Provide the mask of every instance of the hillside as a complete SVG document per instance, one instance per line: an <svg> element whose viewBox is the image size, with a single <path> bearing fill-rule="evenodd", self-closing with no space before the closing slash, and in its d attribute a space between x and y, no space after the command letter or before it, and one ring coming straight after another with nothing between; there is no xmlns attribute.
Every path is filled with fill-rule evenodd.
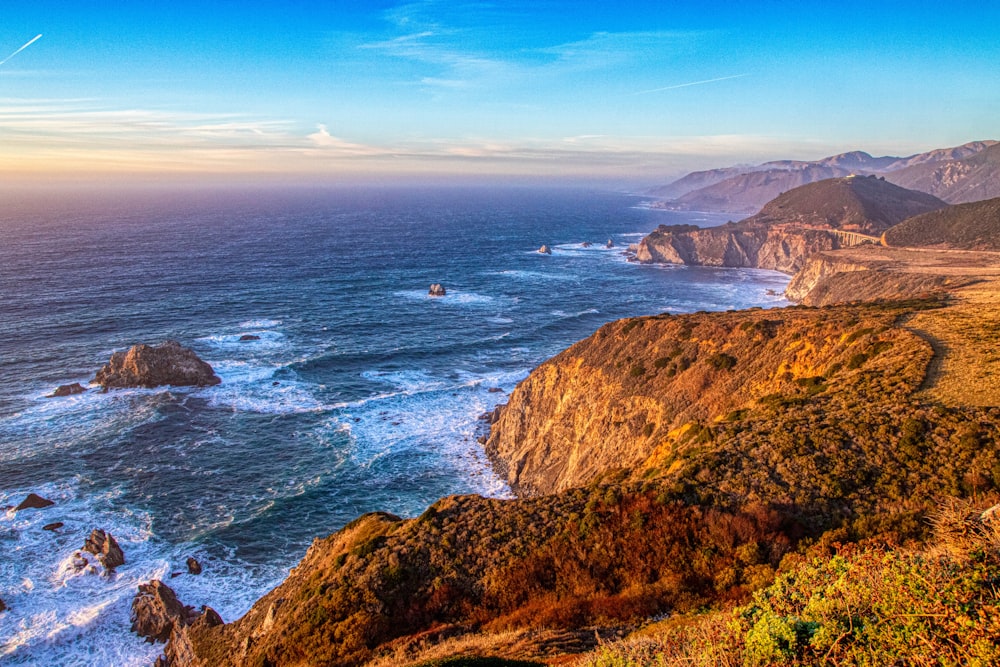
<svg viewBox="0 0 1000 667"><path fill-rule="evenodd" d="M906 247L933 247L949 249L1000 251L1000 197L984 201L958 205L910 218L886 231L882 242L889 246Z"/></svg>
<svg viewBox="0 0 1000 667"><path fill-rule="evenodd" d="M845 239L832 232L855 232L867 235L876 235L910 216L944 207L945 203L927 194L903 189L876 177L847 177L808 184L784 193L768 203L760 213L738 223L703 229L662 226L641 240L636 255L638 261L646 263L676 263L715 266L766 268L794 273L802 267L807 257L818 252L837 249L845 243Z"/></svg>
<svg viewBox="0 0 1000 667"><path fill-rule="evenodd" d="M174 665L311 664L356 665L379 658L385 666L410 664L431 652L535 659L590 650L597 636L608 638L660 613L685 613L745 599L811 546L876 537L894 540L922 539L929 533L922 518L941 495L966 496L1000 489L1000 409L951 402L943 404L922 399L936 355L934 345L909 327L913 317L945 318L952 306L935 301L651 317L615 322L536 369L512 395L487 444L492 456L524 497L513 502L461 496L437 502L416 520L369 514L315 545L283 584L256 603L246 617L222 626L199 625L175 630L168 649Z"/></svg>
<svg viewBox="0 0 1000 667"><path fill-rule="evenodd" d="M966 203L1000 197L1000 145L994 144L980 152L963 158L915 165L886 175L887 179L901 186L930 193L951 204Z"/></svg>
<svg viewBox="0 0 1000 667"><path fill-rule="evenodd" d="M938 149L905 157L874 157L864 151L853 151L810 162L789 160L775 161L753 166L725 168L695 172L664 186L652 189L648 193L665 200L653 206L677 210L700 210L752 214L780 193L811 182L856 174L887 174L912 168L902 180L888 179L901 186L942 196L931 188L934 177L923 178L922 174L934 171L934 166L967 159L998 143L994 141L975 141L952 148Z"/></svg>

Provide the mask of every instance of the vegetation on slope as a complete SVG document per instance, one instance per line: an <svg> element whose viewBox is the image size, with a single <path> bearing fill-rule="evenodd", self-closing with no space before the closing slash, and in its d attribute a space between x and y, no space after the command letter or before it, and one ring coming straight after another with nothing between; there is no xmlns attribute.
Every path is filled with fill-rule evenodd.
<svg viewBox="0 0 1000 667"><path fill-rule="evenodd" d="M1000 661L1000 520L980 517L981 506L974 510L969 502L946 501L935 515L935 538L932 547L914 551L873 546L843 545L833 557L806 559L780 576L771 586L754 594L749 604L723 613L676 619L649 628L638 637L603 647L581 663L582 667L629 667L809 665L996 665Z"/></svg>
<svg viewBox="0 0 1000 667"><path fill-rule="evenodd" d="M890 246L913 247L933 247L968 250L1000 251L1000 197L989 200L959 205L913 217L902 222L886 231L883 237L884 243Z"/></svg>
<svg viewBox="0 0 1000 667"><path fill-rule="evenodd" d="M471 633L537 628L582 629L628 627L658 614L683 614L741 602L796 562L803 548L822 554L832 543L876 537L895 544L925 538L928 529L922 518L940 495L971 496L1000 488L1000 410L923 405L916 399L930 356L929 346L896 325L902 315L936 302L647 318L612 324L593 337L590 352L574 352L601 373L626 391L663 401L683 425L666 431L643 420L621 424L644 449L643 464L616 471L607 466L582 487L514 502L461 496L441 500L416 519L404 521L385 514L366 515L338 533L316 543L289 578L236 623L191 631L191 642L204 665L355 665L382 655L420 655L420 647ZM609 400L605 412L620 407Z"/></svg>

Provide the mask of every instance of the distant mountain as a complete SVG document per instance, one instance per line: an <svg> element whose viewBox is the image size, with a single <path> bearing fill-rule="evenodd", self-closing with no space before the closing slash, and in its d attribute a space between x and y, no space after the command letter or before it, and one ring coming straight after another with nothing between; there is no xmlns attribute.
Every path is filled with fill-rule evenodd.
<svg viewBox="0 0 1000 667"><path fill-rule="evenodd" d="M889 246L912 247L936 247L954 249L1000 251L1000 197L989 200L957 205L909 218L885 232L883 242Z"/></svg>
<svg viewBox="0 0 1000 667"><path fill-rule="evenodd" d="M971 202L1000 197L1000 145L995 142L982 142L990 145L978 152L961 158L915 164L886 175L887 179L903 187L919 190L933 194L952 204Z"/></svg>
<svg viewBox="0 0 1000 667"><path fill-rule="evenodd" d="M899 181L894 177L889 180L904 187L938 194L917 182L949 179L948 173L940 176L926 175L931 165L942 165L959 160L963 165L951 171L967 169L965 162L999 144L995 141L978 141L951 148L939 149L906 157L874 157L864 151L853 151L810 162L790 160L774 161L755 166L733 167L695 172L664 186L649 191L650 195L668 200L653 206L675 210L698 210L728 212L743 214L755 213L766 203L783 192L802 185L826 179L852 175L887 174L913 169L912 174ZM994 178L994 182L1000 189L1000 180Z"/></svg>
<svg viewBox="0 0 1000 667"><path fill-rule="evenodd" d="M862 176L830 179L807 184L782 194L765 205L759 213L741 222L744 225L763 225L790 224L877 235L907 218L946 207L946 202L926 193L900 187L875 176Z"/></svg>
<svg viewBox="0 0 1000 667"><path fill-rule="evenodd" d="M736 223L702 229L691 225L660 226L639 243L636 253L638 261L646 263L673 263L695 265L766 268L793 273L802 267L807 257L817 252L836 249L852 241L839 232L852 232L874 237L908 217L946 207L946 203L928 194L905 189L874 176L829 179L800 186L780 195L770 202L756 215Z"/></svg>

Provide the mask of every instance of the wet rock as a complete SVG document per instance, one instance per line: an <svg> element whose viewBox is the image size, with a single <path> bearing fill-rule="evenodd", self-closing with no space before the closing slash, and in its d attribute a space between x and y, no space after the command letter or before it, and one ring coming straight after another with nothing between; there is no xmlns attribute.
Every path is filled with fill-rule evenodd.
<svg viewBox="0 0 1000 667"><path fill-rule="evenodd" d="M54 531L64 526L64 522L53 522L43 526L43 530L50 531Z"/></svg>
<svg viewBox="0 0 1000 667"><path fill-rule="evenodd" d="M615 246L613 240L609 238L606 243L605 246L607 248L614 248Z"/></svg>
<svg viewBox="0 0 1000 667"><path fill-rule="evenodd" d="M192 607L183 605L170 587L158 580L153 580L148 584L139 584L137 596L133 600L131 614L131 631L143 637L150 643L167 641L176 626L185 627L197 619L199 615Z"/></svg>
<svg viewBox="0 0 1000 667"><path fill-rule="evenodd" d="M442 284L435 283L430 286L428 293L431 296L440 297L446 295L446 291Z"/></svg>
<svg viewBox="0 0 1000 667"><path fill-rule="evenodd" d="M504 389L497 387L491 387L486 390L490 393L502 393Z"/></svg>
<svg viewBox="0 0 1000 667"><path fill-rule="evenodd" d="M581 247L586 248L588 248L592 246L592 243L587 241L581 243Z"/></svg>
<svg viewBox="0 0 1000 667"><path fill-rule="evenodd" d="M537 252L541 254L544 254L551 255L552 253L551 249L546 245L543 244L538 250Z"/></svg>
<svg viewBox="0 0 1000 667"><path fill-rule="evenodd" d="M6 605L2 599L0 599L0 612L7 610L7 606Z"/></svg>
<svg viewBox="0 0 1000 667"><path fill-rule="evenodd" d="M52 393L47 395L48 398L62 397L84 393L88 390L79 383L72 383L74 384L61 385Z"/></svg>
<svg viewBox="0 0 1000 667"><path fill-rule="evenodd" d="M14 508L15 512L30 508L39 509L54 505L55 503L34 493L29 493L27 497L18 505Z"/></svg>
<svg viewBox="0 0 1000 667"><path fill-rule="evenodd" d="M200 575L202 572L202 566L194 557L189 557L186 559L186 563L189 574L196 575Z"/></svg>
<svg viewBox="0 0 1000 667"><path fill-rule="evenodd" d="M100 529L94 529L84 544L83 550L95 555L100 563L107 571L111 571L125 563L124 553L112 535Z"/></svg>
<svg viewBox="0 0 1000 667"><path fill-rule="evenodd" d="M94 381L106 389L137 387L149 388L168 385L173 386L212 386L220 383L221 379L215 375L211 366L202 360L191 350L182 346L175 341L168 341L158 346L139 344L134 346L127 351L114 353L108 363L98 371Z"/></svg>
<svg viewBox="0 0 1000 667"><path fill-rule="evenodd" d="M260 340L260 336L252 334L245 334L240 336L239 341L255 341Z"/></svg>

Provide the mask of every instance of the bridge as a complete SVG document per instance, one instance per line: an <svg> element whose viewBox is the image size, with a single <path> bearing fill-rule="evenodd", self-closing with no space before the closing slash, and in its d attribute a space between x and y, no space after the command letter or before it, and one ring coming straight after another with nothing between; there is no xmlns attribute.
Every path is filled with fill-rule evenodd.
<svg viewBox="0 0 1000 667"><path fill-rule="evenodd" d="M838 240L842 247L850 247L867 244L881 245L881 237L862 234L861 233L836 230L830 230Z"/></svg>

